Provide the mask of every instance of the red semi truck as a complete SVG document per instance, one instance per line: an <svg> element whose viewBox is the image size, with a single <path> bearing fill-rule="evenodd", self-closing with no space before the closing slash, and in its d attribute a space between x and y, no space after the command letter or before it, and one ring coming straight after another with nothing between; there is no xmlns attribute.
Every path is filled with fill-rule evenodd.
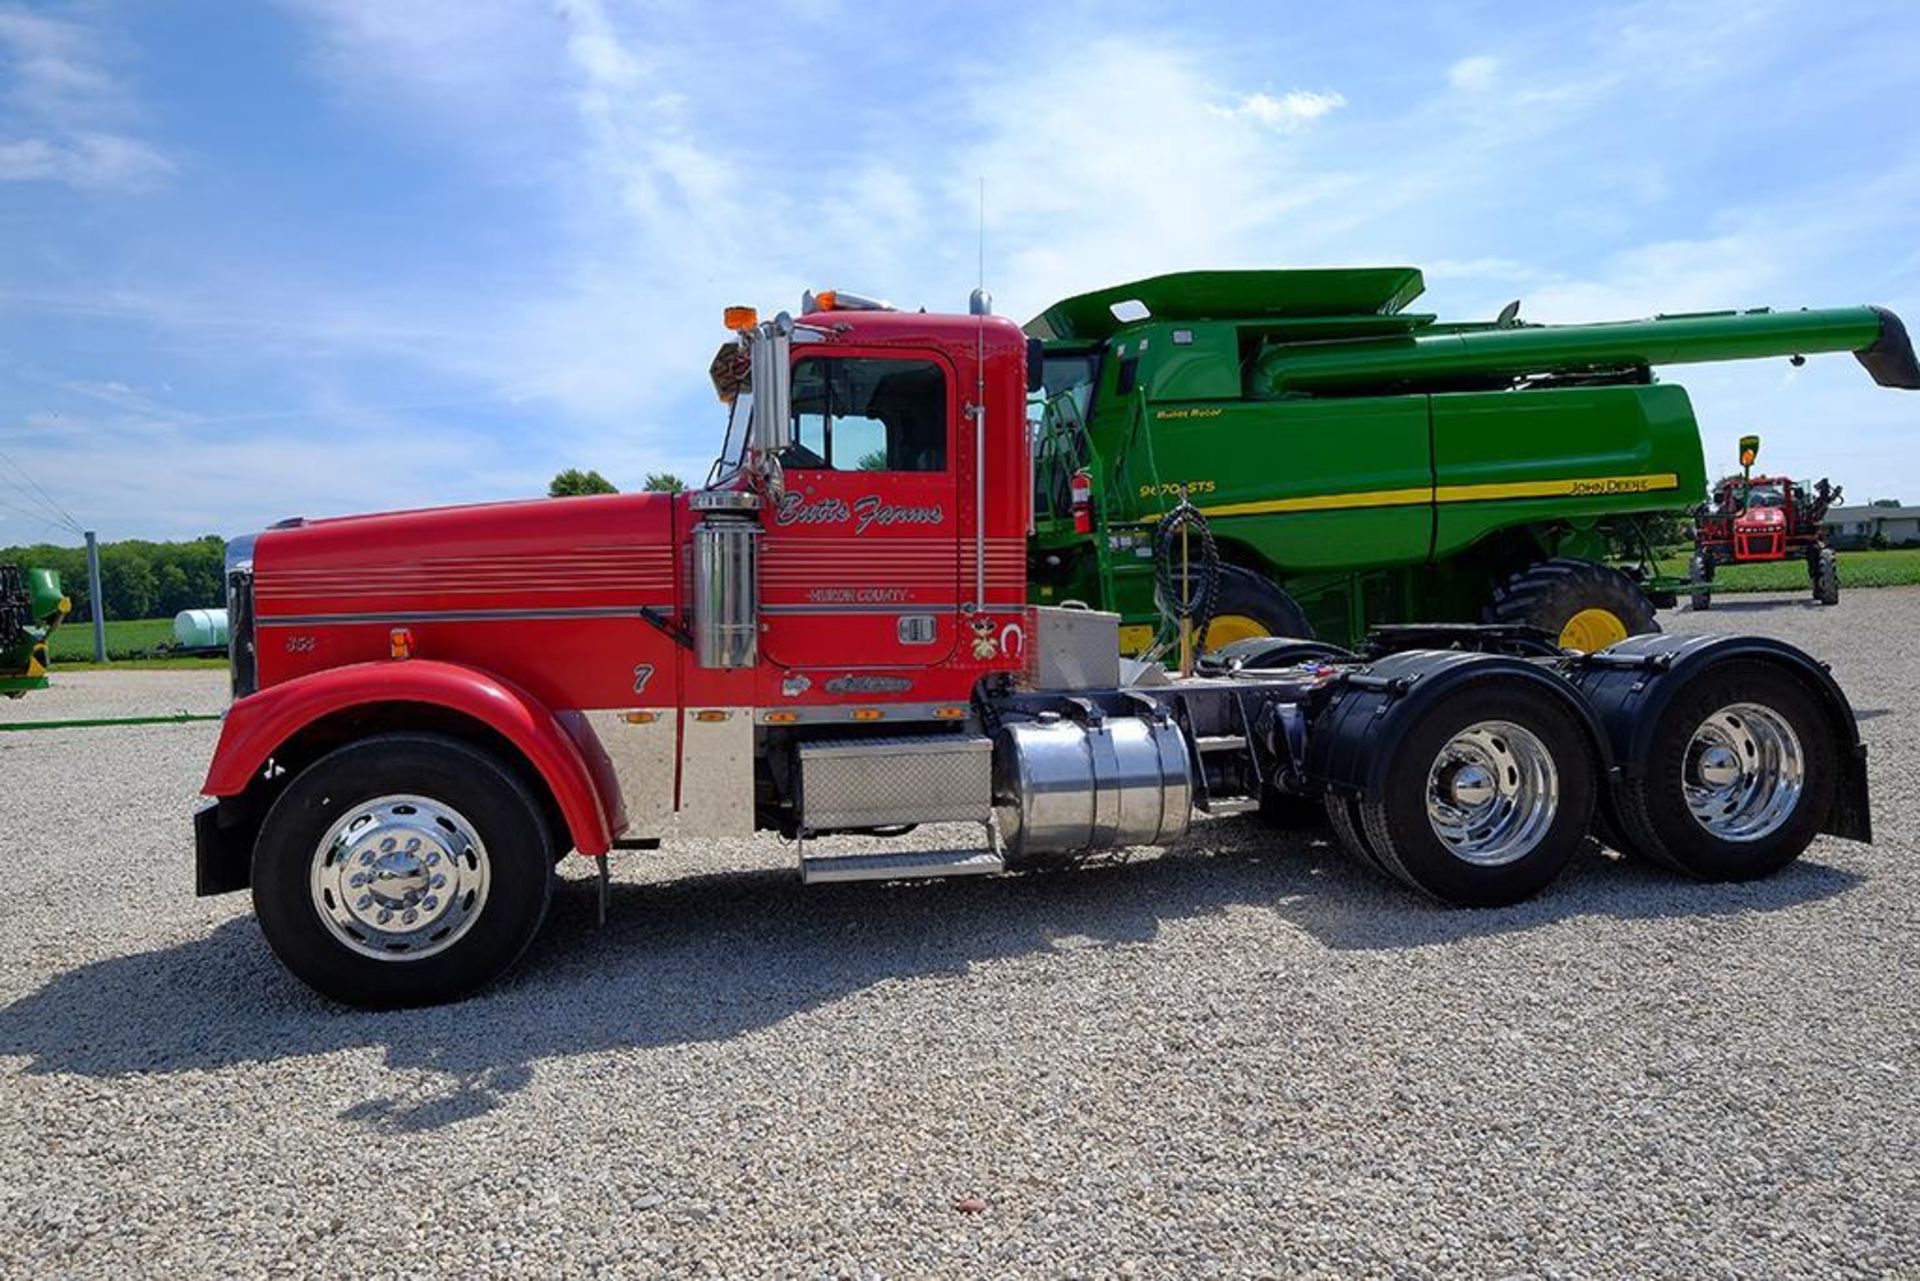
<svg viewBox="0 0 1920 1281"><path fill-rule="evenodd" d="M1324 807L1343 843L1369 865L1447 903L1505 905L1541 890L1596 827L1612 842L1710 880L1762 876L1793 860L1819 832L1870 840L1863 752L1848 704L1821 664L1764 638L1637 636L1594 655L1567 654L1527 628L1462 626L1381 630L1362 656L1277 637L1238 642L1195 673L1122 667L1114 614L1028 604L1026 564L1033 470L1024 404L1040 360L1017 326L993 315L900 314L846 297L794 320L735 311L714 379L732 408L722 457L699 492L549 500L284 523L229 548L234 693L195 819L198 893L250 890L267 941L295 974L332 998L373 1007L437 1002L470 992L508 968L541 927L559 859L572 850L605 866L610 852L680 838L785 832L808 882L1015 872L1183 838L1194 816ZM956 848L849 852L843 835L891 836L930 823L956 824Z"/></svg>

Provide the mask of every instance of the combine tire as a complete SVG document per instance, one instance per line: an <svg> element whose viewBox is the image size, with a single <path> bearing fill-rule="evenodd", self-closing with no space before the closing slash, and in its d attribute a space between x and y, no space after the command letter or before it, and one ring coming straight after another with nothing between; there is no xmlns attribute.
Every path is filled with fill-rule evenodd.
<svg viewBox="0 0 1920 1281"><path fill-rule="evenodd" d="M1300 607L1285 591L1257 573L1235 565L1221 565L1212 616L1206 634L1206 650L1213 651L1242 640L1272 637L1312 640L1314 631Z"/></svg>
<svg viewBox="0 0 1920 1281"><path fill-rule="evenodd" d="M379 1009L455 1000L489 982L516 961L540 928L552 892L552 841L538 802L521 779L494 756L458 739L424 733L393 733L352 742L319 759L292 780L267 814L256 849L252 882L255 910L269 945L294 974L322 994L350 1005Z"/></svg>
<svg viewBox="0 0 1920 1281"><path fill-rule="evenodd" d="M1497 590L1483 613L1486 622L1535 626L1556 637L1562 648L1592 653L1631 635L1660 631L1652 604L1634 581L1618 570L1582 559L1555 557L1516 574Z"/></svg>
<svg viewBox="0 0 1920 1281"><path fill-rule="evenodd" d="M1732 660L1699 673L1666 707L1654 729L1649 759L1639 777L1621 781L1614 796L1614 833L1633 851L1706 881L1732 881L1762 878L1789 864L1809 844L1832 805L1840 775L1835 727L1802 683L1782 667L1764 661Z"/></svg>
<svg viewBox="0 0 1920 1281"><path fill-rule="evenodd" d="M1835 553L1831 548L1820 547L1810 559L1813 599L1819 604L1829 606L1838 605L1840 586Z"/></svg>
<svg viewBox="0 0 1920 1281"><path fill-rule="evenodd" d="M1597 768L1585 730L1573 712L1550 693L1530 683L1493 680L1466 687L1430 707L1403 733L1381 742L1389 757L1379 794L1353 802L1345 821L1335 812L1335 828L1347 842L1410 886L1441 901L1462 906L1503 906L1534 896L1558 875L1585 840L1596 802ZM1356 818L1364 843L1346 830Z"/></svg>
<svg viewBox="0 0 1920 1281"><path fill-rule="evenodd" d="M1706 585L1712 584L1714 573L1714 565L1703 553L1695 552L1689 564L1689 581L1696 585L1691 594L1691 606L1694 612L1705 612L1711 607L1711 591Z"/></svg>

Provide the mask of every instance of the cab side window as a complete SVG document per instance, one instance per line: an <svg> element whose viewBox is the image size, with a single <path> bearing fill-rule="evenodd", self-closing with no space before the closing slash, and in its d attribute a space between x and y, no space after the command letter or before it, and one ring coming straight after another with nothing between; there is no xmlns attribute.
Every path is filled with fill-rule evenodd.
<svg viewBox="0 0 1920 1281"><path fill-rule="evenodd" d="M794 363L792 378L792 445L782 453L782 464L790 468L856 471L941 472L947 468L947 393L942 369L927 360L866 357L807 356Z"/></svg>

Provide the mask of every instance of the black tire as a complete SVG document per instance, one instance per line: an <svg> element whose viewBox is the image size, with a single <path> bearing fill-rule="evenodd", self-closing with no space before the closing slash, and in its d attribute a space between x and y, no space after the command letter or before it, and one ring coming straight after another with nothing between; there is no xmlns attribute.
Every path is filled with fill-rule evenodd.
<svg viewBox="0 0 1920 1281"><path fill-rule="evenodd" d="M1381 746L1391 754L1380 795L1357 804L1368 848L1385 868L1412 887L1443 902L1463 906L1505 906L1532 897L1558 876L1586 839L1597 798L1597 766L1585 729L1574 713L1550 693L1529 682L1492 680L1465 686L1424 711L1410 727ZM1552 764L1556 784L1540 831L1507 861L1482 865L1462 857L1441 838L1428 811L1429 776L1448 744L1459 734L1489 722L1507 722L1528 732Z"/></svg>
<svg viewBox="0 0 1920 1281"><path fill-rule="evenodd" d="M1632 851L1706 881L1736 881L1766 877L1791 863L1813 839L1833 803L1839 781L1839 745L1834 726L1814 696L1794 675L1776 664L1753 660L1729 660L1700 672L1667 704L1653 730L1648 758L1639 777L1623 780L1614 792L1612 828ZM1685 784L1694 734L1718 710L1744 703L1766 708L1789 724L1802 754L1802 786L1796 805L1775 830L1755 840L1723 840L1696 819L1686 800Z"/></svg>
<svg viewBox="0 0 1920 1281"><path fill-rule="evenodd" d="M1836 555L1831 548L1819 547L1810 559L1813 598L1817 603L1827 606L1838 605L1840 589Z"/></svg>
<svg viewBox="0 0 1920 1281"><path fill-rule="evenodd" d="M1714 577L1714 563L1701 552L1696 551L1691 559L1689 566L1689 581L1695 584L1711 584ZM1694 612L1706 612L1711 606L1711 592L1696 586L1691 595L1691 605Z"/></svg>
<svg viewBox="0 0 1920 1281"><path fill-rule="evenodd" d="M1660 632L1653 605L1635 582L1619 570L1582 559L1559 556L1512 575L1505 584L1496 589L1483 614L1486 622L1532 626L1542 629L1567 646L1567 625L1583 611L1596 610L1610 614L1627 635Z"/></svg>
<svg viewBox="0 0 1920 1281"><path fill-rule="evenodd" d="M1264 639L1271 637L1311 640L1316 634L1298 604L1280 587L1253 571L1235 565L1221 565L1213 609L1213 619L1236 616L1251 620L1265 630L1267 637L1251 637L1243 639ZM1207 642L1210 649L1216 642L1210 634ZM1240 638L1236 636L1223 643L1228 644Z"/></svg>
<svg viewBox="0 0 1920 1281"><path fill-rule="evenodd" d="M1325 804L1326 815L1329 823L1344 848L1356 859L1376 872L1389 877L1395 876L1371 847L1359 811L1359 803L1355 798L1329 794Z"/></svg>
<svg viewBox="0 0 1920 1281"><path fill-rule="evenodd" d="M269 944L289 970L315 990L338 1001L363 1008L390 1008L438 1003L462 997L497 978L520 957L540 929L553 891L553 842L537 801L522 778L494 756L458 739L428 733L394 733L372 737L340 747L307 767L287 786L268 813L255 848L251 890L257 917ZM479 839L488 878L484 894L466 898L472 915L452 942L417 958L381 959L353 950L323 919L312 884L321 846L331 828L356 807L387 797L421 798L455 813Z"/></svg>

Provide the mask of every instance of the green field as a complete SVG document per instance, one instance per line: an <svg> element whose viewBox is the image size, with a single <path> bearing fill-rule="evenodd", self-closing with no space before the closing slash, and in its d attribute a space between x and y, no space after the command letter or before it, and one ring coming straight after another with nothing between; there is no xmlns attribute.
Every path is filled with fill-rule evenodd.
<svg viewBox="0 0 1920 1281"><path fill-rule="evenodd" d="M134 620L109 620L106 624L106 645L110 661L149 658L158 647L172 645L174 637L172 618ZM53 665L71 670L81 665L90 664L93 657L93 630L90 622L64 624L53 636L49 648ZM224 659L166 659L167 665L224 665Z"/></svg>
<svg viewBox="0 0 1920 1281"><path fill-rule="evenodd" d="M1839 552L1837 558L1841 589L1914 585L1920 585L1920 549L1900 549L1881 551ZM1793 560L1741 566L1720 566L1715 573L1714 592L1722 593L1811 590L1805 560ZM1688 554L1661 559L1658 566L1661 573L1685 576L1688 571Z"/></svg>

